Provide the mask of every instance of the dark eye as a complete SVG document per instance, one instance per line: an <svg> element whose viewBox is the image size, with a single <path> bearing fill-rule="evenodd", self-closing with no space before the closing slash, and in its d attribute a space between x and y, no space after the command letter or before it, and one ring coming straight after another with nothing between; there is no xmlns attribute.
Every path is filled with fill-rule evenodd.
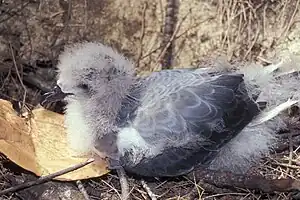
<svg viewBox="0 0 300 200"><path fill-rule="evenodd" d="M83 84L79 84L78 87L84 90L88 90L89 88L90 87L86 84L82 83Z"/></svg>

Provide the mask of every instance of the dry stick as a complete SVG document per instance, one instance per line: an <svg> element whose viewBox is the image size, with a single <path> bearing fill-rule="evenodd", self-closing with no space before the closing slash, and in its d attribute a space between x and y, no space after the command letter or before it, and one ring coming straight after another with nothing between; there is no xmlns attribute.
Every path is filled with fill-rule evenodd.
<svg viewBox="0 0 300 200"><path fill-rule="evenodd" d="M79 190L82 194L83 195L85 200L90 200L90 198L81 181L79 179L78 181L77 179L76 184Z"/></svg>
<svg viewBox="0 0 300 200"><path fill-rule="evenodd" d="M224 193L216 194L204 197L203 200L209 200L215 197L228 196L226 195L235 196L240 196L240 199L245 199L246 194L244 193L239 193L227 192L229 193ZM228 199L227 197L226 199ZM231 199L230 197L229 199Z"/></svg>
<svg viewBox="0 0 300 200"><path fill-rule="evenodd" d="M148 6L146 1L144 4L142 15L142 27L141 34L139 42L140 42L140 46L138 54L138 58L136 63L136 67L139 68L141 57L142 59L143 49L143 42L145 34L145 30L146 18L145 20L146 10Z"/></svg>
<svg viewBox="0 0 300 200"><path fill-rule="evenodd" d="M10 9L4 13L8 15L9 16L5 18L0 21L0 25L1 24L6 21L10 19L11 18L12 18L18 14L22 13L22 12L26 7L26 6L30 4L30 1L29 1L25 3L20 7L20 8L14 11L12 10L15 8ZM17 6L19 6L18 4Z"/></svg>
<svg viewBox="0 0 300 200"><path fill-rule="evenodd" d="M129 198L130 194L129 190L129 186L126 176L125 170L122 168L116 170L118 175L121 188L121 196L122 200L127 200Z"/></svg>
<svg viewBox="0 0 300 200"><path fill-rule="evenodd" d="M13 52L13 49L11 43L9 45L10 49L13 62L16 72L18 79L24 91L24 93L23 97L22 106L21 110L23 110L23 106L24 108L27 92L27 90L19 73L17 65L15 58L15 56Z"/></svg>
<svg viewBox="0 0 300 200"><path fill-rule="evenodd" d="M181 33L178 33L175 38L172 39L175 40L182 37L184 35L189 31L190 31L195 28L196 28L201 24L213 19L215 18L213 17L208 17L208 18L201 21L202 22L197 23L194 25L188 28ZM140 61L148 57L152 54L159 50L160 48L161 50L161 47L157 47L146 54L141 56ZM179 32L179 29L177 29L178 31L176 32ZM186 14L185 19L187 16ZM162 53L158 54L161 55L161 54ZM156 64L157 66L157 61ZM160 55L159 57L161 57Z"/></svg>
<svg viewBox="0 0 300 200"><path fill-rule="evenodd" d="M150 188L144 180L141 180L142 187L146 190L147 193L151 200L157 200L157 196L156 198L157 195L156 195L152 192Z"/></svg>
<svg viewBox="0 0 300 200"><path fill-rule="evenodd" d="M160 62L168 48L176 38L176 36L180 29L183 23L190 13L189 11L182 19L181 21L176 28L172 36L168 42L159 55L157 61L156 61L154 70L157 70L158 66L157 66L159 62Z"/></svg>
<svg viewBox="0 0 300 200"><path fill-rule="evenodd" d="M43 176L34 181L30 181L7 189L0 191L0 196L3 195L23 189L27 188L32 186L41 184L51 180L52 179L58 176L65 174L83 167L95 161L93 160L95 159L88 159L88 160L84 162L73 166L62 170L49 175Z"/></svg>
<svg viewBox="0 0 300 200"><path fill-rule="evenodd" d="M1 92L4 87L5 87L6 83L9 79L12 73L12 71L11 67L9 67L7 76L5 78L3 82L2 80L2 86L0 88ZM2 68L3 70L3 66L1 62Z"/></svg>
<svg viewBox="0 0 300 200"><path fill-rule="evenodd" d="M243 60L245 60L247 56L251 53L251 51L256 43L259 37L260 31L259 27L256 32L255 37L252 42L250 46L247 51L243 57Z"/></svg>
<svg viewBox="0 0 300 200"><path fill-rule="evenodd" d="M120 199L122 198L119 193L117 189L113 186L107 182L102 179L101 178L101 182L105 184L107 186L113 191L117 194Z"/></svg>
<svg viewBox="0 0 300 200"><path fill-rule="evenodd" d="M285 36L289 33L288 32L290 29L292 25L292 24L295 20L295 16L297 12L299 5L299 0L298 0L296 4L295 8L291 17L288 24L287 25L285 29L284 37L287 37ZM283 34L284 33L281 33L281 37Z"/></svg>
<svg viewBox="0 0 300 200"><path fill-rule="evenodd" d="M179 1L177 0L167 0L166 11L164 29L164 37L162 42L162 46L166 46L171 39L176 29L177 19L177 15L179 7ZM174 40L172 40L172 41L168 46L165 52L161 61L162 70L163 69L167 69L171 67L172 65L173 58Z"/></svg>
<svg viewBox="0 0 300 200"><path fill-rule="evenodd" d="M289 155L288 159L289 157L288 165L290 166L292 165L292 161L291 161L293 158L293 145L292 134L290 131L288 135L289 147ZM290 170L289 166L286 171L287 174L289 174Z"/></svg>
<svg viewBox="0 0 300 200"><path fill-rule="evenodd" d="M129 190L129 186L126 176L125 170L121 167L122 168L116 169L118 175L121 188L121 199L124 200L128 199L130 194ZM94 147L93 146L93 150L99 157L104 158L106 157L104 153L101 152Z"/></svg>
<svg viewBox="0 0 300 200"><path fill-rule="evenodd" d="M194 185L194 186L188 193L184 192L186 193L184 197L188 199L197 199L198 197L200 198L203 194L204 192L209 193L216 193L220 194L225 193L232 192L232 190L223 188L220 188L214 185L208 183L201 180L196 180L196 178L194 174L192 174L188 176L190 177L184 177L187 181ZM193 178L192 180L190 179Z"/></svg>
<svg viewBox="0 0 300 200"><path fill-rule="evenodd" d="M253 175L252 176L246 175L241 175L228 172L224 172L220 171L210 170L203 167L199 167L194 173L196 180L201 180L210 184L216 185L217 187L224 188L245 188L249 189L258 190L268 193L276 191L281 192L285 192L293 190L300 190L300 182L296 180L290 179L292 178L270 180L265 178L261 176ZM192 177L193 174L189 174L189 177Z"/></svg>

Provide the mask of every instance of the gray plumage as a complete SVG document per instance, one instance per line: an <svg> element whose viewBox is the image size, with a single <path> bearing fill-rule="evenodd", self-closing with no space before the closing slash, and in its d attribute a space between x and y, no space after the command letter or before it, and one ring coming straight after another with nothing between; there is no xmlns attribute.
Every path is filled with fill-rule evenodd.
<svg viewBox="0 0 300 200"><path fill-rule="evenodd" d="M134 72L134 66L130 61L110 48L98 43L81 43L69 47L60 55L58 85L64 93L73 93L65 98L67 102L65 123L68 129L68 138L70 146L80 155L92 152L101 152L110 159L112 168L122 166L129 171L146 176L174 176L184 174L190 171L198 164L207 166L212 169L221 169L235 172L244 173L256 162L272 148L276 141L274 133L285 126L279 113L298 101L286 101L290 98L298 99L296 90L298 81L298 76L283 73L300 66L296 65L291 66L284 63L277 65L271 65L266 68L257 65L245 67L235 71L225 68L183 69L155 72L146 77L135 77Z"/></svg>

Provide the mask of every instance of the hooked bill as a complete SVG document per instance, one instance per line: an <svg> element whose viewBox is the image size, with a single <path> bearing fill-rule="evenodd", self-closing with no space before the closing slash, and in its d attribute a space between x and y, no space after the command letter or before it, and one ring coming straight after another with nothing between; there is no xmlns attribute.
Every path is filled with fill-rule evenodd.
<svg viewBox="0 0 300 200"><path fill-rule="evenodd" d="M66 96L71 95L73 95L73 93L64 93L59 86L55 86L52 91L49 92L44 94L42 97L41 105L45 105L45 104L59 101L63 100Z"/></svg>

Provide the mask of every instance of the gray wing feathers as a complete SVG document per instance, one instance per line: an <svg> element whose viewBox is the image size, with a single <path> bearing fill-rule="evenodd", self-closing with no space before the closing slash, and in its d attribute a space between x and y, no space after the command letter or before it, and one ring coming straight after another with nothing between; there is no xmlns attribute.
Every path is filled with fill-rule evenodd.
<svg viewBox="0 0 300 200"><path fill-rule="evenodd" d="M132 124L139 132L144 139L149 143L155 145L164 144L161 146L180 146L196 139L207 141L211 134L199 136L199 127L210 129L207 133L224 129L223 110L235 109L237 105L235 95L233 90L238 88L243 80L241 75L233 75L229 81L227 77L217 76L211 77L206 73L200 74L190 71L177 70L175 71L164 71L153 75L148 78L149 84L144 96L141 98L141 107L137 110L136 117Z"/></svg>

